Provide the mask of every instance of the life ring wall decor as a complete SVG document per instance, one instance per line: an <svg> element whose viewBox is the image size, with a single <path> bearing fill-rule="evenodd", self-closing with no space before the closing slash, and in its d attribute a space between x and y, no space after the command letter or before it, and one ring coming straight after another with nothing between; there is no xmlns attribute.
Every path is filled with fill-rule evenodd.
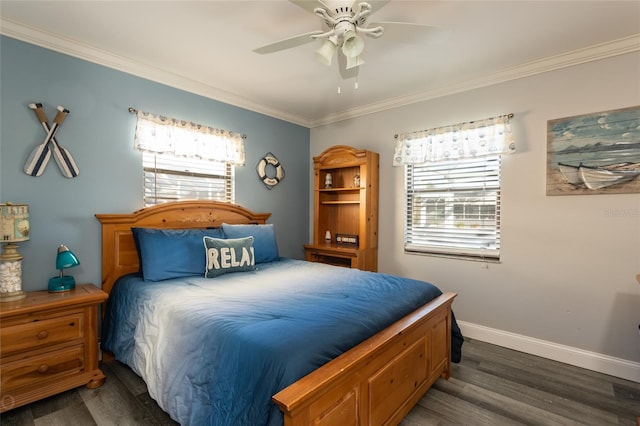
<svg viewBox="0 0 640 426"><path fill-rule="evenodd" d="M281 181L285 178L285 172L283 167L277 158L273 154L269 152L259 161L256 167L257 174L267 188L270 189L277 185ZM268 173L269 166L274 166L272 167L275 171L275 173Z"/></svg>

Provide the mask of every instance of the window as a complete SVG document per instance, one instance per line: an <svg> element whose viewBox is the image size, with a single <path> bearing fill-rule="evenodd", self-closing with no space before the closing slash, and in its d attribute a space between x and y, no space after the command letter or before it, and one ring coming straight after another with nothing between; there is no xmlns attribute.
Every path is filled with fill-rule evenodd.
<svg viewBox="0 0 640 426"><path fill-rule="evenodd" d="M513 115L506 115L476 122L472 122L398 135L394 155L394 166L405 166L406 207L404 245L405 253L425 253L491 259L500 259L500 187L501 155L515 151L509 120Z"/></svg>
<svg viewBox="0 0 640 426"><path fill-rule="evenodd" d="M477 158L410 165L405 166L406 192L406 204L405 251L481 257L499 259L500 239L500 155L494 155Z"/></svg>
<svg viewBox="0 0 640 426"><path fill-rule="evenodd" d="M243 165L245 161L244 144L244 135L213 128L191 122L155 115L129 108L138 115L134 142L135 148L143 152L144 188L144 205L148 206L161 203L189 199L206 199L230 202L234 202L234 179L235 165Z"/></svg>
<svg viewBox="0 0 640 426"><path fill-rule="evenodd" d="M144 188L144 202L145 206L186 199L206 199L230 202L235 202L234 179L235 166L228 162L215 162L196 159L177 157L169 155L154 155L153 153L143 152Z"/></svg>

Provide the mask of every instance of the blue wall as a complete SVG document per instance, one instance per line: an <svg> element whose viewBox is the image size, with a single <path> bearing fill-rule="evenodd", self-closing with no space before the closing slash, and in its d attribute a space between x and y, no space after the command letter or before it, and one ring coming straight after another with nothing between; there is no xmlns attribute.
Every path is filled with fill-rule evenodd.
<svg viewBox="0 0 640 426"><path fill-rule="evenodd" d="M246 166L236 167L236 203L258 212L272 212L269 222L275 226L281 256L303 258L302 245L307 242L309 225L309 172L310 168L309 129L173 88L2 36L0 40L0 201L30 204L31 239L18 245L23 257L23 289L28 290L46 289L48 278L55 275L55 255L58 244L65 244L79 256L82 265L68 272L79 282L92 282L99 286L101 281L100 228L95 213L128 213L143 207L141 154L132 148L136 118L126 110L131 106L146 111L174 117L245 134ZM57 134L58 142L74 156L81 174L72 180L63 177L52 158L42 177L32 177L25 174L23 168L29 154L44 138L43 128L27 105L32 102L42 102L51 123L57 105L63 105L71 111ZM255 166L267 151L277 156L285 168L286 178L270 191L256 175Z"/></svg>

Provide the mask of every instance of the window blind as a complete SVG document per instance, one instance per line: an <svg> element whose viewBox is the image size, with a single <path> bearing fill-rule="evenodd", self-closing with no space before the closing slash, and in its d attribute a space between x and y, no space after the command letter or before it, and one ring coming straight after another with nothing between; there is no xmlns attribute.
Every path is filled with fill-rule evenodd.
<svg viewBox="0 0 640 426"><path fill-rule="evenodd" d="M407 197L405 232L405 251L484 258L499 259L500 245L500 155L490 155L481 157L427 163L405 166Z"/></svg>
<svg viewBox="0 0 640 426"><path fill-rule="evenodd" d="M234 166L228 162L213 162L193 158L177 157L170 155L158 155L143 151L144 191L144 202L146 206L167 202L190 199L206 199L230 202L234 202Z"/></svg>

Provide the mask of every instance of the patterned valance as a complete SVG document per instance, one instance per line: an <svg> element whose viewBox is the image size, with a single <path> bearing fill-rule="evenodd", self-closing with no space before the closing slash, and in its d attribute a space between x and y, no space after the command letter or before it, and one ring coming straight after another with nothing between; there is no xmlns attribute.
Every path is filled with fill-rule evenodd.
<svg viewBox="0 0 640 426"><path fill-rule="evenodd" d="M393 165L398 166L417 164L447 160L470 158L494 154L503 154L515 152L515 144L511 131L510 120L512 114L472 122L464 123L398 135L394 152Z"/></svg>
<svg viewBox="0 0 640 426"><path fill-rule="evenodd" d="M195 158L211 161L228 162L237 165L245 165L244 137L243 135L190 122L143 112L137 111L137 122L135 134L134 145L137 150L158 154L168 154L180 157Z"/></svg>

